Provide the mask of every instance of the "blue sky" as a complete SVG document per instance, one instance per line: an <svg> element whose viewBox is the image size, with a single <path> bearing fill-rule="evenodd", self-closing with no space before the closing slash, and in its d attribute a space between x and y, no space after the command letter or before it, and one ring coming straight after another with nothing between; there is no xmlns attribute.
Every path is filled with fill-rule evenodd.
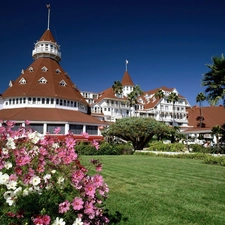
<svg viewBox="0 0 225 225"><path fill-rule="evenodd" d="M187 98L191 105L196 105L195 99L198 93L205 90L201 85L202 74L206 73L208 69L205 64L211 64L211 56L219 56L225 52L225 1L221 0L169 0L148 1L144 0L127 1L123 0L85 0L81 1L57 0L44 1L40 0L27 0L19 1L12 0L1 3L0 16L0 28L1 32L0 43L2 51L1 58L1 74L0 93L4 92L8 86L10 80L14 80L19 76L22 69L26 69L33 61L31 54L35 43L41 36L47 28L47 11L46 4L51 4L51 12L50 29L57 42L61 45L62 59L60 64L80 90L87 91L100 92L112 86L114 81L122 79L125 69L125 60L129 60L128 69L129 73L134 83L140 86L143 92L163 86L171 88L175 87L181 95ZM207 105L206 101L203 105Z"/></svg>

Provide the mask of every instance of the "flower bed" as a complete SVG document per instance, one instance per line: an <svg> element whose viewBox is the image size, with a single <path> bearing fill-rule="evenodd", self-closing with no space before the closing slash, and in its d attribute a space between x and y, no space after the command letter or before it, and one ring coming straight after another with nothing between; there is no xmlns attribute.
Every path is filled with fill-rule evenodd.
<svg viewBox="0 0 225 225"><path fill-rule="evenodd" d="M5 126L0 127L0 198L1 210L0 224L19 225L28 225L32 224L39 225L66 225L78 225L105 224L109 223L109 219L104 215L104 202L107 197L108 191L108 187L103 178L98 172L101 171L102 166L100 160L91 160L90 165L94 166L96 170L96 174L91 176L89 174L88 168L84 167L81 163L75 149L76 141L72 134L65 135L65 138L59 140L57 137L50 136L46 137L28 128L21 127L17 130L13 130L13 122L7 121ZM98 149L98 143L94 140L92 144ZM88 134L84 133L84 138L88 138ZM56 134L60 131L56 128L55 132Z"/></svg>

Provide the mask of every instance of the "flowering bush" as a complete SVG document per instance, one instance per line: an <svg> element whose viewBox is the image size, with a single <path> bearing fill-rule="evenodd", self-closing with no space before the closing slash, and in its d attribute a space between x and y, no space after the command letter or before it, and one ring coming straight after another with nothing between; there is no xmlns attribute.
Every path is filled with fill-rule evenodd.
<svg viewBox="0 0 225 225"><path fill-rule="evenodd" d="M28 128L21 127L17 130L13 130L14 122L7 121L5 126L0 127L0 203L1 207L0 224L19 225L28 225L32 224L39 225L66 225L78 225L105 224L109 223L109 219L104 215L104 201L107 197L108 189L107 185L101 175L97 173L91 177L87 168L82 165L75 150L76 141L71 134L65 135L64 140L59 140L55 137L44 136ZM102 170L101 164L99 160L91 160L90 165L94 166L97 172ZM92 144L98 148L98 144L95 142ZM55 133L60 132L56 128ZM87 137L86 132L83 136Z"/></svg>

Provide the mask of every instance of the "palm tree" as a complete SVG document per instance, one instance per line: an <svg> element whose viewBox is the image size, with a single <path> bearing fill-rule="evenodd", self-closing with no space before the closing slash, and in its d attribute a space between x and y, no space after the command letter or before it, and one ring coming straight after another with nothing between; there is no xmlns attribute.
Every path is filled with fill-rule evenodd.
<svg viewBox="0 0 225 225"><path fill-rule="evenodd" d="M119 95L121 98L121 94L123 93L123 87L121 82L119 81L114 81L114 84L112 85L113 91L114 93Z"/></svg>
<svg viewBox="0 0 225 225"><path fill-rule="evenodd" d="M219 126L214 126L214 128L213 126L211 130L214 135L215 135L217 144L217 149L219 149L219 137L221 133L221 127Z"/></svg>
<svg viewBox="0 0 225 225"><path fill-rule="evenodd" d="M114 81L114 85L113 83L112 88L115 95L116 93L116 96L121 98L122 97L123 89L122 83L119 81ZM122 117L122 110L120 105L121 103L122 102L118 101L119 105L119 110L121 114Z"/></svg>
<svg viewBox="0 0 225 225"><path fill-rule="evenodd" d="M138 97L142 95L143 93L143 92L140 87L139 85L135 85L133 88L133 91L130 93L133 98L133 101L134 105L138 104Z"/></svg>
<svg viewBox="0 0 225 225"><path fill-rule="evenodd" d="M168 97L168 101L171 102L172 102L173 106L173 117L172 115L173 119L173 127L175 125L174 120L174 105L176 101L178 101L179 98L177 94L173 92L171 92Z"/></svg>
<svg viewBox="0 0 225 225"><path fill-rule="evenodd" d="M205 93L206 91L207 95L207 99L214 100L216 104L221 98L223 100L223 104L225 107L225 60L223 55L223 53L221 57L212 57L213 64L206 64L206 66L211 70L203 75L204 76L202 80L202 85L206 87Z"/></svg>
<svg viewBox="0 0 225 225"><path fill-rule="evenodd" d="M199 103L200 111L200 129L202 126L202 119L203 121L202 112L202 102L206 100L206 97L203 92L201 92L197 95L196 100L196 102Z"/></svg>
<svg viewBox="0 0 225 225"><path fill-rule="evenodd" d="M161 90L163 89L158 89L156 93L155 92L155 97L159 99L160 103L160 114L161 120L163 120L161 114L161 101L160 100L165 97L165 95L163 91Z"/></svg>

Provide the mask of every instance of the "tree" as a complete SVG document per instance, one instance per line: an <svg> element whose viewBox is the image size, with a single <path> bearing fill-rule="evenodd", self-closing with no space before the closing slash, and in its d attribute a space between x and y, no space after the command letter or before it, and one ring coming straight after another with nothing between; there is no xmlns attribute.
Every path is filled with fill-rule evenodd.
<svg viewBox="0 0 225 225"><path fill-rule="evenodd" d="M143 94L142 90L141 90L139 85L135 85L133 88L133 91L128 94L127 96L130 107L130 108L134 105L138 104L138 97L142 95Z"/></svg>
<svg viewBox="0 0 225 225"><path fill-rule="evenodd" d="M116 121L116 122L112 124L102 133L105 137L110 136L115 136L124 140L129 141L131 142L135 150L142 150L146 145L152 138L155 135L159 135L161 131L162 132L163 132L167 129L168 125L159 122L152 118L132 117L127 117Z"/></svg>
<svg viewBox="0 0 225 225"><path fill-rule="evenodd" d="M217 148L219 149L219 137L221 133L221 127L219 126L214 126L214 128L213 126L211 130L214 135L215 135L217 144Z"/></svg>
<svg viewBox="0 0 225 225"><path fill-rule="evenodd" d="M207 93L207 98L208 100L212 100L216 103L221 99L223 100L223 104L225 107L225 60L223 55L223 53L221 57L212 57L213 64L206 64L206 66L211 70L209 71L202 76L204 76L202 80L202 85L206 87L205 93Z"/></svg>
<svg viewBox="0 0 225 225"><path fill-rule="evenodd" d="M205 97L204 93L200 92L196 97L196 102L199 103L200 111L200 129L202 126L202 119L203 121L202 112L202 102L206 100L206 95Z"/></svg>
<svg viewBox="0 0 225 225"><path fill-rule="evenodd" d="M121 97L121 96L123 92L123 87L121 82L119 81L114 81L114 84L112 85L113 91L117 96L117 97ZM120 106L121 102L119 100L119 110L121 114L122 117L122 110Z"/></svg>
<svg viewBox="0 0 225 225"><path fill-rule="evenodd" d="M162 121L161 110L161 101L160 100L165 97L165 95L163 91L161 90L163 89L158 89L156 93L155 92L155 97L159 99L160 103L160 115Z"/></svg>
<svg viewBox="0 0 225 225"><path fill-rule="evenodd" d="M179 98L177 94L173 92L171 92L168 97L168 101L171 102L172 102L173 106L173 117L172 115L173 119L173 126L175 126L174 117L174 105L176 101L178 101Z"/></svg>
<svg viewBox="0 0 225 225"><path fill-rule="evenodd" d="M120 96L121 96L121 95L123 92L123 87L121 82L119 81L114 81L114 84L112 85L113 91L114 93Z"/></svg>

